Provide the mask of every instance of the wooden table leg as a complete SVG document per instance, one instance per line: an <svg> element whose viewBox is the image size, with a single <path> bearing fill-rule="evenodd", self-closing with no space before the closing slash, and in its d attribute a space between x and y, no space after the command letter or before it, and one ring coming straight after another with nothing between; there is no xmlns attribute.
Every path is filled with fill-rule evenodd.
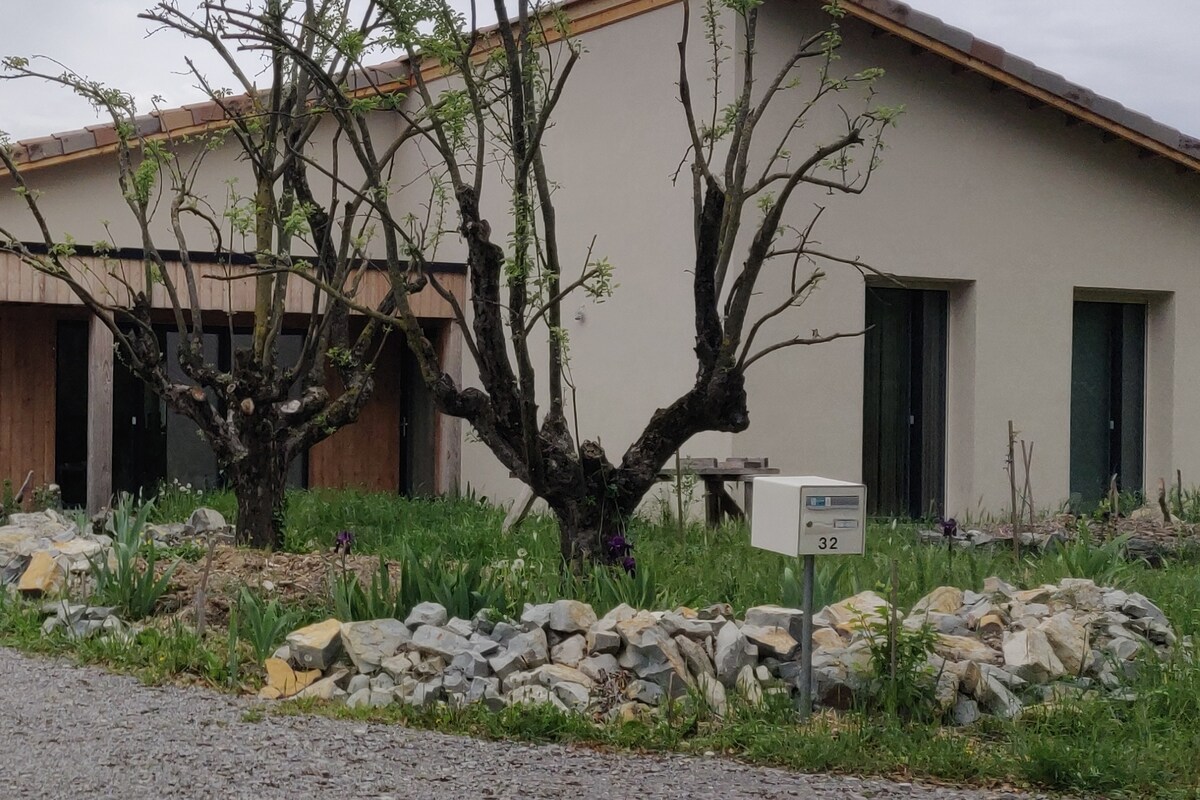
<svg viewBox="0 0 1200 800"><path fill-rule="evenodd" d="M744 481L744 500L743 505L745 517L747 522L752 522L753 493L754 483L752 478Z"/></svg>
<svg viewBox="0 0 1200 800"><path fill-rule="evenodd" d="M724 491L720 478L704 477L705 491L705 509L706 523L709 528L719 528L721 513L721 495Z"/></svg>
<svg viewBox="0 0 1200 800"><path fill-rule="evenodd" d="M743 512L731 495L725 489L722 485L720 495L722 509L725 515L731 519L738 520L746 518Z"/></svg>

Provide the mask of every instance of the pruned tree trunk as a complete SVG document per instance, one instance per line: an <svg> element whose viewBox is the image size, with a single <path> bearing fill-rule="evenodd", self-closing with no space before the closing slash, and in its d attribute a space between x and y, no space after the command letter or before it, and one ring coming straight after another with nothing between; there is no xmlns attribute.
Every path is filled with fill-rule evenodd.
<svg viewBox="0 0 1200 800"><path fill-rule="evenodd" d="M581 499L575 501L557 504L551 507L559 527L560 551L563 562L569 565L573 571L579 572L584 565L602 560L604 556L604 542L622 530L621 520L613 513L606 518L601 514L592 498Z"/></svg>
<svg viewBox="0 0 1200 800"><path fill-rule="evenodd" d="M286 507L286 486L289 463L283 452L283 445L269 439L251 439L252 445L244 457L237 462L228 473L237 501L237 543L255 547L276 549L282 546Z"/></svg>

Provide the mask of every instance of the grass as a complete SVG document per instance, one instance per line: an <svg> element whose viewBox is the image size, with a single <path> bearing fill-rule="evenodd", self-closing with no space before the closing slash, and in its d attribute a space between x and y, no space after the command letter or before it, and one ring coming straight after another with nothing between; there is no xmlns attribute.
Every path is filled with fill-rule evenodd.
<svg viewBox="0 0 1200 800"><path fill-rule="evenodd" d="M827 771L991 785L1012 784L1093 796L1200 799L1200 669L1181 652L1172 662L1145 665L1131 684L1136 703L1102 697L1031 709L1015 722L988 718L966 729L953 729L902 714L853 712L797 724L789 707L738 708L721 724L683 714L652 724L604 725L543 709L510 709L495 715L480 708L416 710L404 707L352 710L293 702L272 708L283 713L311 712L529 742L572 742L623 749L723 754L753 762L809 771ZM640 519L628 530L640 568L637 582L613 572L592 579L564 578L558 568L558 546L553 522L537 516L507 537L499 534L503 512L464 499L416 500L352 492L311 491L291 494L286 525L287 548L301 551L330 547L339 530L354 531L356 552L448 565L485 564L490 591L502 593L501 605L519 610L522 604L571 595L592 602L601 613L625 597L651 599L658 608L728 602L739 612L758 603L798 604L797 561L750 548L745 526L729 525L712 532L693 526L682 539L674 526ZM1144 594L1161 606L1181 636L1200 635L1200 563L1182 558L1157 569L1123 560L1118 545L1095 545L1090 538L1014 563L1008 549L955 552L919 543L914 525L874 524L869 531L867 555L819 560L817 598L823 604L866 589L886 591L893 559L898 566L900 604L906 607L943 583L977 590L990 574L1024 587L1079 576ZM227 643L224 632L214 631L202 642L181 628L139 637L134 643L108 651L97 644L40 636L38 614L12 602L0 605L0 644L109 664L154 681L189 675L218 687L256 679L249 641ZM210 504L232 519L234 504L229 494L165 493L156 503L157 520L180 520L199 503Z"/></svg>

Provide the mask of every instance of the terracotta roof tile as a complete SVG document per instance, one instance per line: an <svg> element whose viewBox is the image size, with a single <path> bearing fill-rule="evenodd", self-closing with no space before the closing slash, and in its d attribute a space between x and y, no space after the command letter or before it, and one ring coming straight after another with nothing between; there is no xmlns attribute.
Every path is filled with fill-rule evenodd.
<svg viewBox="0 0 1200 800"><path fill-rule="evenodd" d="M1195 138L1190 136L1181 134L1176 146L1180 151L1188 153L1195 156L1200 157L1200 139Z"/></svg>
<svg viewBox="0 0 1200 800"><path fill-rule="evenodd" d="M1079 107L1081 116L1089 111L1105 119L1097 123L1095 117L1084 117L1102 127L1146 147L1146 139L1190 159L1200 158L1200 140L1100 96L993 44L977 38L967 31L949 25L898 0L846 0L844 6L851 14L868 17L880 25L879 16L899 27L889 30L927 47L930 39L944 47L978 59L1036 90L1062 99ZM113 144L118 140L111 125L94 125L79 131L70 131L53 136L24 140L13 145L14 159L18 162L34 162L65 153L76 153ZM185 127L223 122L226 118L223 110L216 102L202 102L160 112L136 119L139 134L148 136ZM407 61L396 60L368 68L372 79L379 84L408 80ZM242 95L225 101L235 114L250 109L250 99ZM361 87L369 84L364 76L355 74L350 86ZM589 0L566 0L565 7L584 4ZM1196 169L1197 163L1180 161Z"/></svg>
<svg viewBox="0 0 1200 800"><path fill-rule="evenodd" d="M1025 81L1030 82L1033 76L1038 70L1037 66L1033 62L1010 53L1005 53L1000 67L1010 74Z"/></svg>
<svg viewBox="0 0 1200 800"><path fill-rule="evenodd" d="M1069 83L1066 90L1061 96L1065 99L1086 108L1091 108L1097 97L1095 93L1085 87Z"/></svg>
<svg viewBox="0 0 1200 800"><path fill-rule="evenodd" d="M160 120L157 116L152 115L136 116L134 122L137 134L143 136L150 136L159 133L163 131Z"/></svg>
<svg viewBox="0 0 1200 800"><path fill-rule="evenodd" d="M33 162L62 154L62 141L52 136L47 136L24 140L20 143L26 148L26 161Z"/></svg>
<svg viewBox="0 0 1200 800"><path fill-rule="evenodd" d="M980 40L976 39L972 41L969 51L972 56L992 65L998 67L1003 67L1005 53L1004 49L996 45Z"/></svg>
<svg viewBox="0 0 1200 800"><path fill-rule="evenodd" d="M1200 146L1197 139L1101 96L1090 90L1072 83L1057 73L1041 68L1029 61L1009 53L997 45L977 38L967 31L947 24L937 17L921 12L898 0L847 0L845 6L853 15L856 9L871 12L947 47L978 59L1035 88L1060 98L1103 117L1115 126L1111 129L1119 134L1122 127L1192 158L1200 157Z"/></svg>
<svg viewBox="0 0 1200 800"><path fill-rule="evenodd" d="M96 147L102 147L117 143L118 137L114 128L111 123L104 125L87 126L86 130L94 135Z"/></svg>
<svg viewBox="0 0 1200 800"><path fill-rule="evenodd" d="M182 109L188 110L191 114L194 125L200 125L211 122L220 121L225 119L224 111L220 105L213 101L199 103L186 105Z"/></svg>
<svg viewBox="0 0 1200 800"><path fill-rule="evenodd" d="M85 150L95 147L95 139L92 133L84 129L55 134L55 138L60 139L62 154L68 154Z"/></svg>
<svg viewBox="0 0 1200 800"><path fill-rule="evenodd" d="M182 108L173 108L171 109L164 109L154 113L160 119L163 130L168 131L173 131L182 128L191 127L193 124L193 118L191 112Z"/></svg>

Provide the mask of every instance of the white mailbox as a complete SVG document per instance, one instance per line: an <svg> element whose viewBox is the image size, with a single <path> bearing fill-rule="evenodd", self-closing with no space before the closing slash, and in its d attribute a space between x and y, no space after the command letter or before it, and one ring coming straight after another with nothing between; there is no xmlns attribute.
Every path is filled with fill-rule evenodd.
<svg viewBox="0 0 1200 800"><path fill-rule="evenodd" d="M753 484L753 513L751 527L751 543L755 547L788 555L828 555L861 554L865 553L865 513L866 487L861 484L814 476L772 476L755 478Z"/></svg>

